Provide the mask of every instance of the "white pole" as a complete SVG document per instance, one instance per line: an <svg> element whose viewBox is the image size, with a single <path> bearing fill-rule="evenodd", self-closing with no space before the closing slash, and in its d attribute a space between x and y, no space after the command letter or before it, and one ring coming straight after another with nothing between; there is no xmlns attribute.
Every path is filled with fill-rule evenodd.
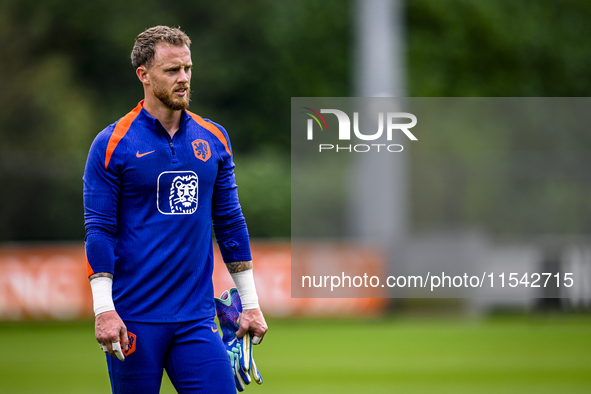
<svg viewBox="0 0 591 394"><path fill-rule="evenodd" d="M408 139L390 142L401 143L405 149L402 153L372 153L356 154L352 167L351 180L350 226L352 234L358 239L378 243L390 258L390 272L403 270L403 249L406 242L408 222ZM357 0L354 10L356 32L355 49L355 96L360 97L405 97L404 48L402 13L402 0Z"/></svg>

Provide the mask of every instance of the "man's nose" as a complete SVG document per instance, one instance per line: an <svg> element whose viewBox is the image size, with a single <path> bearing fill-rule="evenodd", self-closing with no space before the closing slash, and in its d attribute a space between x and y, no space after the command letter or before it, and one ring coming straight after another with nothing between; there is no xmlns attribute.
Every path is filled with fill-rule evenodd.
<svg viewBox="0 0 591 394"><path fill-rule="evenodd" d="M184 70L181 70L180 73L178 81L180 83L185 83L189 81L189 77L188 73Z"/></svg>

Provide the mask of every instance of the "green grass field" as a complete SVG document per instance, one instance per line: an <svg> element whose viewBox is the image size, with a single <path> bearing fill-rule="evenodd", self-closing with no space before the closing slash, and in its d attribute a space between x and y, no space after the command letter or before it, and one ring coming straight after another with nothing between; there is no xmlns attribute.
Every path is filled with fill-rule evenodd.
<svg viewBox="0 0 591 394"><path fill-rule="evenodd" d="M591 316L565 317L530 317L487 318L479 321L460 319L409 319L393 318L374 320L269 320L270 331L263 345L255 347L255 359L266 382L260 387L254 383L245 390L250 393L436 393L591 393ZM25 324L0 324L0 394L36 393L85 394L110 392L104 357L94 340L92 322L77 323ZM161 393L175 393L166 378Z"/></svg>

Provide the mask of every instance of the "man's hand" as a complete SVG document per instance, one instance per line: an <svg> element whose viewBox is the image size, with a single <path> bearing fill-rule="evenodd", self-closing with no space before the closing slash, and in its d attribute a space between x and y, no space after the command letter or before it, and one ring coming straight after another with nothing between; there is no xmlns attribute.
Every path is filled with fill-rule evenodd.
<svg viewBox="0 0 591 394"><path fill-rule="evenodd" d="M239 328L235 335L240 338L242 338L248 330L253 335L252 342L255 346L256 345L262 342L264 336L268 329L266 322L260 308L243 310L240 316L239 323Z"/></svg>
<svg viewBox="0 0 591 394"><path fill-rule="evenodd" d="M123 362L125 358L121 349L127 349L128 345L128 339L127 330L125 325L119 316L116 311L107 311L96 316L95 321L95 336L97 341L104 352L116 357Z"/></svg>
<svg viewBox="0 0 591 394"><path fill-rule="evenodd" d="M267 330L266 324L260 309L246 310L244 315L240 298L237 288L232 288L223 293L220 298L215 298L216 311L222 333L222 341L224 342L232 367L237 390L240 392L244 391L245 386L251 383L251 372L257 384L263 384L263 379L254 361L252 343L252 333L248 331L249 327L253 327L262 337ZM243 332L239 338L237 334L242 324L244 325Z"/></svg>

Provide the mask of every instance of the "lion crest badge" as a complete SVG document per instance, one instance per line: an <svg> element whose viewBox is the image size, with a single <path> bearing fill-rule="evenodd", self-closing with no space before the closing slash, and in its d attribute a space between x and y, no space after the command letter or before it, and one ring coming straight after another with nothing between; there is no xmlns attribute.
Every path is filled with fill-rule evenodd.
<svg viewBox="0 0 591 394"><path fill-rule="evenodd" d="M192 142L192 146L194 151L195 157L205 162L211 157L211 153L209 145L207 141L199 139L196 140Z"/></svg>
<svg viewBox="0 0 591 394"><path fill-rule="evenodd" d="M190 215L197 211L198 205L198 177L193 171L171 171L171 172L162 172L158 178L157 205L159 211L164 214L183 215Z"/></svg>

